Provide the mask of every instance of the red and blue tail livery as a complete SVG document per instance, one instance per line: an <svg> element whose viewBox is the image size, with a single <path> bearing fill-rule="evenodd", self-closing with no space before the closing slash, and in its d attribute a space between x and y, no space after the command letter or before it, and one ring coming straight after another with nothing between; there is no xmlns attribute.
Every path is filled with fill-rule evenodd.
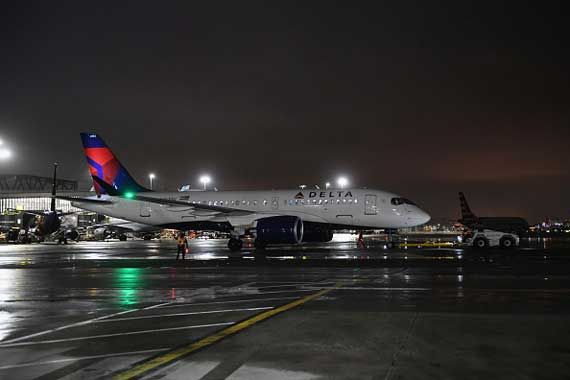
<svg viewBox="0 0 570 380"><path fill-rule="evenodd" d="M81 133L81 137L85 153L91 174L94 179L93 184L97 194L109 194L108 189L113 188L116 193L120 194L150 191L140 185L136 182L102 139L96 133ZM102 186L100 182L106 183L107 190ZM98 180L94 180L97 176Z"/></svg>

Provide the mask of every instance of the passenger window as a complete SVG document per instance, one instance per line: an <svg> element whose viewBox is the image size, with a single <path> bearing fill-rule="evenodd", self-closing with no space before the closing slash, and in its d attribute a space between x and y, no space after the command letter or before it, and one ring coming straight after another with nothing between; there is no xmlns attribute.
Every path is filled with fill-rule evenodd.
<svg viewBox="0 0 570 380"><path fill-rule="evenodd" d="M263 205L266 206L267 206L267 202L268 203L266 199L263 201Z"/></svg>
<svg viewBox="0 0 570 380"><path fill-rule="evenodd" d="M254 200L253 203L254 206L257 206L257 200Z"/></svg>
<svg viewBox="0 0 570 380"><path fill-rule="evenodd" d="M358 199L354 199L354 203L357 204L358 203Z"/></svg>

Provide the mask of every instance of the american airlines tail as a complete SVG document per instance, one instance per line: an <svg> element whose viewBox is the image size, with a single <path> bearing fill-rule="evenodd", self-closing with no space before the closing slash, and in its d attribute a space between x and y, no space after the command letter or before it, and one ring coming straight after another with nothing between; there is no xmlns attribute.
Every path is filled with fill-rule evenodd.
<svg viewBox="0 0 570 380"><path fill-rule="evenodd" d="M459 196L461 209L462 217L461 221L463 224L475 222L478 220L477 216L472 212L470 208L463 192L459 192Z"/></svg>
<svg viewBox="0 0 570 380"><path fill-rule="evenodd" d="M93 183L95 190L98 195L105 194L109 194L109 189L114 189L116 193L123 194L127 192L143 192L150 191L137 183L101 138L96 133L81 133L81 137L90 172L93 179ZM102 186L103 183L108 186Z"/></svg>

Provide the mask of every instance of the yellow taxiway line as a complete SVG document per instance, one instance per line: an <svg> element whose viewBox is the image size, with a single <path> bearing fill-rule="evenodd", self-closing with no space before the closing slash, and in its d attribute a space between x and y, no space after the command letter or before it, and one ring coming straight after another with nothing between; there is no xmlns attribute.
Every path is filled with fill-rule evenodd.
<svg viewBox="0 0 570 380"><path fill-rule="evenodd" d="M325 294L342 286L338 284L333 287L322 290L279 307L263 312L199 340L186 346L178 348L174 350L158 356L117 374L113 378L116 380L127 380L139 378L151 372L172 362L180 359L196 351L211 345L231 335L235 334L260 322L276 315L292 309L324 295Z"/></svg>

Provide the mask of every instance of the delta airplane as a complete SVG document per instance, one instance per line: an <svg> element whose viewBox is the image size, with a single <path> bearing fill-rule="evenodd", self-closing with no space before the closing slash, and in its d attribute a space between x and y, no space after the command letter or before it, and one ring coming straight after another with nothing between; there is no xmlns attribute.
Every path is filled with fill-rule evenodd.
<svg viewBox="0 0 570 380"><path fill-rule="evenodd" d="M255 238L255 248L262 249L269 244L298 244L304 242L326 242L332 240L333 231L343 229L393 229L418 226L429 221L431 217L410 200L389 192L369 189L300 190L228 191L155 192L145 188L136 182L100 137L94 133L82 133L81 137L97 196L82 198L60 197L71 201L75 207L146 225L183 230L213 230L230 233L229 249L236 252L242 248L244 235L249 234Z"/></svg>

